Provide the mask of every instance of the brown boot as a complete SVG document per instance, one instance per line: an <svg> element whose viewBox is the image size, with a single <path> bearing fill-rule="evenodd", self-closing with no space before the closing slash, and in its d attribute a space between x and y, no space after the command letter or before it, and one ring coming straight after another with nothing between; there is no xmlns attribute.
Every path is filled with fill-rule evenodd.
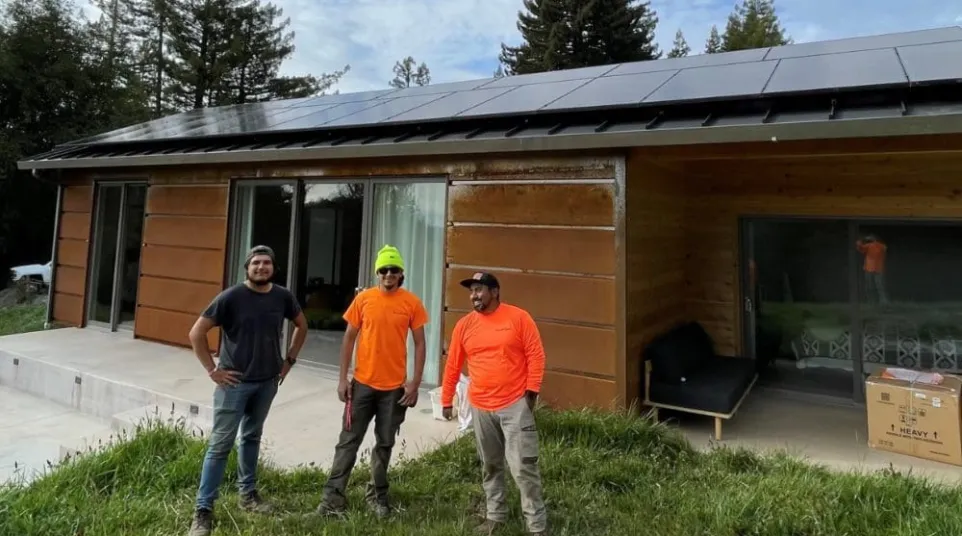
<svg viewBox="0 0 962 536"><path fill-rule="evenodd" d="M482 523L478 525L475 531L478 535L488 536L492 535L503 526L503 523L495 521L489 519L485 519Z"/></svg>
<svg viewBox="0 0 962 536"><path fill-rule="evenodd" d="M273 507L268 503L264 501L256 490L254 490L247 494L243 495L239 498L239 507L249 512L265 514L273 512Z"/></svg>
<svg viewBox="0 0 962 536"><path fill-rule="evenodd" d="M213 515L211 511L205 510L197 510L194 515L188 536L209 536L212 531Z"/></svg>

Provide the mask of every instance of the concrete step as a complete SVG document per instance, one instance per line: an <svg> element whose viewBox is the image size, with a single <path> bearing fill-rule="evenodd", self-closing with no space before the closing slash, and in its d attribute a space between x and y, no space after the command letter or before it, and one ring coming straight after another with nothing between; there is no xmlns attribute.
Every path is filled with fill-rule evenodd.
<svg viewBox="0 0 962 536"><path fill-rule="evenodd" d="M199 411L195 413L178 409L176 404L165 407L154 405L149 405L115 414L111 419L111 428L118 433L126 433L133 436L139 427L155 423L162 423L168 426L183 427L188 433L200 435L207 438L212 428L212 419Z"/></svg>
<svg viewBox="0 0 962 536"><path fill-rule="evenodd" d="M70 367L0 350L0 384L72 408L85 414L111 420L116 414L151 406L162 408L173 408L174 412L186 415L197 415L202 419L212 420L212 408L158 392L136 385L81 371Z"/></svg>

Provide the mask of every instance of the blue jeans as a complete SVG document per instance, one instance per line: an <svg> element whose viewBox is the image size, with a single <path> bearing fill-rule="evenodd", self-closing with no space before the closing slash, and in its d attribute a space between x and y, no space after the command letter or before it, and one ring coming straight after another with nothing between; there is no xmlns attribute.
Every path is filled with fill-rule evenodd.
<svg viewBox="0 0 962 536"><path fill-rule="evenodd" d="M213 506L219 494L218 490L225 474L228 457L240 430L240 442L238 450L238 487L242 495L256 489L256 470L263 427L278 388L278 379L272 379L267 381L242 383L232 386L217 386L214 393L213 425L203 466L195 508L213 511Z"/></svg>

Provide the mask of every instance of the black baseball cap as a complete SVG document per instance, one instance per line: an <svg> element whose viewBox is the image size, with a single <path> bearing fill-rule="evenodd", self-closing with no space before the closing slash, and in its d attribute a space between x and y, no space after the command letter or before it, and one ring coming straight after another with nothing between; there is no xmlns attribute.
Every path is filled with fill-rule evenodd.
<svg viewBox="0 0 962 536"><path fill-rule="evenodd" d="M469 278L462 280L459 285L469 289L474 284L482 284L492 289L497 288L501 288L498 279L492 274L485 272L476 272Z"/></svg>

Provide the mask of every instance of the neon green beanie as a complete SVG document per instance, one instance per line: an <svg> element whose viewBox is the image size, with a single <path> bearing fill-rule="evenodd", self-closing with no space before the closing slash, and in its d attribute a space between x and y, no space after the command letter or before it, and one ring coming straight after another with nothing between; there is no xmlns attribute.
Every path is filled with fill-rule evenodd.
<svg viewBox="0 0 962 536"><path fill-rule="evenodd" d="M403 272L404 268L404 262L399 250L395 247L390 245L386 245L381 248L376 257L374 269L376 274L381 268L392 266L400 268Z"/></svg>

